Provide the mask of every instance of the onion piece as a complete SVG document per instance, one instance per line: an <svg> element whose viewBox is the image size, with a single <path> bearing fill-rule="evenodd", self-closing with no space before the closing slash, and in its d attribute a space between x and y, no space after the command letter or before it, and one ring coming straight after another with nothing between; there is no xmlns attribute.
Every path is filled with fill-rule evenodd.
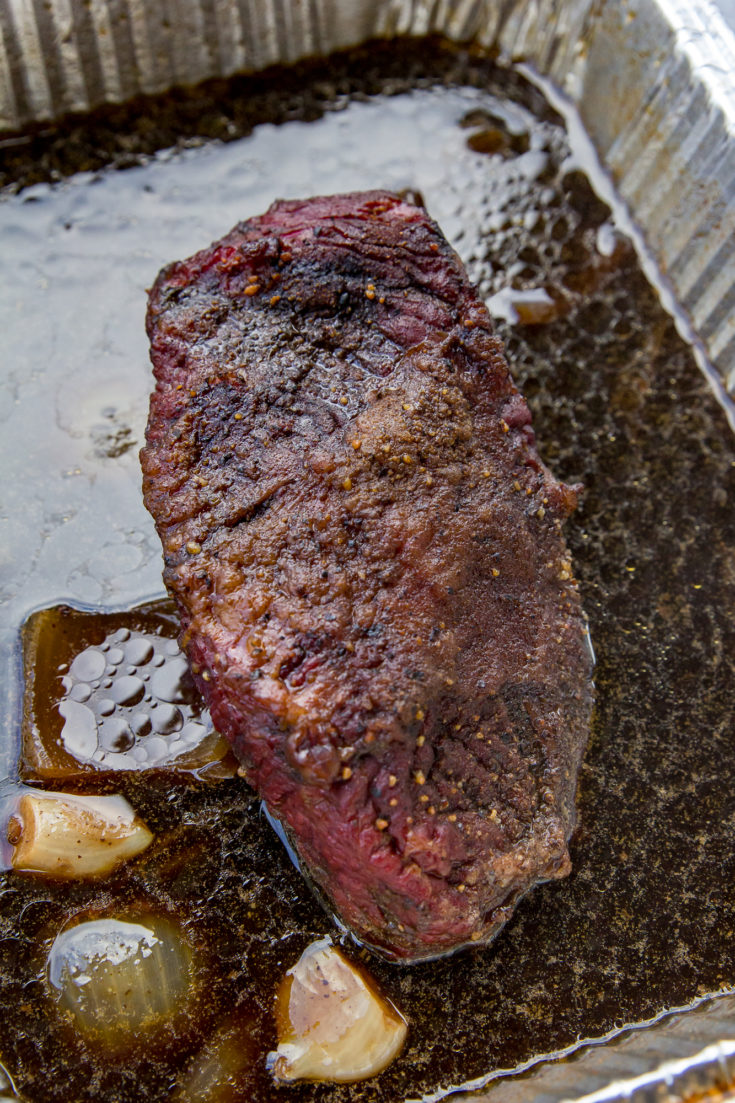
<svg viewBox="0 0 735 1103"><path fill-rule="evenodd" d="M78 1030L110 1049L124 1048L147 1032L154 1032L161 1026L187 1014L195 989L192 951L176 926L165 917L147 916L128 919L106 918L82 922L60 933L52 944L47 963L47 978L60 1007L70 1014Z"/></svg>
<svg viewBox="0 0 735 1103"><path fill-rule="evenodd" d="M8 824L8 840L14 847L12 866L15 870L41 873L64 879L103 876L124 861L143 851L153 841L153 835L126 800L120 796L94 797L26 792L19 801L18 808Z"/></svg>
<svg viewBox="0 0 735 1103"><path fill-rule="evenodd" d="M310 944L293 968L289 970L277 993L276 1012L279 1046L268 1058L268 1065L277 1081L291 1081L301 1079L349 1082L365 1079L382 1071L401 1052L407 1033L407 1024L395 1007L379 995L371 983L332 944L328 937Z"/></svg>

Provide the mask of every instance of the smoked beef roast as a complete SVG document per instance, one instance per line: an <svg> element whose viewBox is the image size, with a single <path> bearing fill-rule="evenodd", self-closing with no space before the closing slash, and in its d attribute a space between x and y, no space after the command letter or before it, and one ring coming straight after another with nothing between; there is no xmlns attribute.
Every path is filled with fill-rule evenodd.
<svg viewBox="0 0 735 1103"><path fill-rule="evenodd" d="M231 742L251 782L292 840L305 869L328 905L359 938L388 957L414 962L491 940L533 883L567 875L577 773L589 729L591 660L580 603L561 526L576 504L575 489L558 483L538 458L526 403L515 387L489 317L455 254L424 210L392 194L376 192L277 203L194 257L164 269L151 290L147 322L156 382L142 457L145 501L164 544L165 582L180 608L183 647L218 728Z"/></svg>

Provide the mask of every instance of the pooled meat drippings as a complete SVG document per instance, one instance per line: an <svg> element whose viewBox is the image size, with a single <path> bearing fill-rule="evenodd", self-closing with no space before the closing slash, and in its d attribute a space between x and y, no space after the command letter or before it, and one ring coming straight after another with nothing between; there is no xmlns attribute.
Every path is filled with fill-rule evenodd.
<svg viewBox="0 0 735 1103"><path fill-rule="evenodd" d="M387 956L409 963L492 940L523 893L536 882L568 874L577 772L589 729L591 664L582 611L560 525L576 505L576 490L556 481L537 456L527 406L514 385L489 317L456 256L426 212L390 193L365 193L278 203L195 256L162 271L150 295L148 325L156 382L142 457L145 500L164 544L165 582L180 607L183 645L218 730L225 734L271 813L282 822L318 892L356 936Z"/></svg>

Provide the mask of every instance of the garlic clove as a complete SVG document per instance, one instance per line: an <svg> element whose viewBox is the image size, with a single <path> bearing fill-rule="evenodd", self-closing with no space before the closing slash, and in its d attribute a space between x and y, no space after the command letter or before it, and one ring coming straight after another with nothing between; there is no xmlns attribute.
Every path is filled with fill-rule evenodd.
<svg viewBox="0 0 735 1103"><path fill-rule="evenodd" d="M143 1035L178 1020L185 1021L192 1004L196 985L192 951L175 924L165 917L145 915L126 919L106 918L82 922L61 932L54 941L47 960L47 978L58 1005L69 1015L80 1032L111 1050L124 1048Z"/></svg>
<svg viewBox="0 0 735 1103"><path fill-rule="evenodd" d="M379 995L371 983L332 944L328 937L310 945L293 968L288 972L277 994L276 1012L279 1046L268 1058L269 1067L278 1081L291 1081L301 1079L349 1082L365 1079L382 1071L401 1052L407 1033L407 1024L396 1009Z"/></svg>
<svg viewBox="0 0 735 1103"><path fill-rule="evenodd" d="M25 792L8 826L8 840L14 847L11 863L14 870L41 873L63 879L102 876L145 849L153 839L153 835L123 797L88 797L66 794Z"/></svg>

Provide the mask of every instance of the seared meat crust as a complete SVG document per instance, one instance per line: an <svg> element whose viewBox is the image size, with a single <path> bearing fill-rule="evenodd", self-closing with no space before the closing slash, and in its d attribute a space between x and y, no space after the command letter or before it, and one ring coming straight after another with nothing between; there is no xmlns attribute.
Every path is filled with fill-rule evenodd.
<svg viewBox="0 0 735 1103"><path fill-rule="evenodd" d="M384 955L412 962L492 939L532 883L568 874L577 772L589 729L591 664L582 611L560 525L576 504L576 490L557 482L537 457L527 406L514 385L487 312L451 248L423 210L386 192L278 203L194 257L163 270L151 292L147 322L156 381L143 455L144 495L164 545L165 582L180 607L183 645L219 730L227 736L271 813L283 823L316 887L347 926Z"/></svg>

